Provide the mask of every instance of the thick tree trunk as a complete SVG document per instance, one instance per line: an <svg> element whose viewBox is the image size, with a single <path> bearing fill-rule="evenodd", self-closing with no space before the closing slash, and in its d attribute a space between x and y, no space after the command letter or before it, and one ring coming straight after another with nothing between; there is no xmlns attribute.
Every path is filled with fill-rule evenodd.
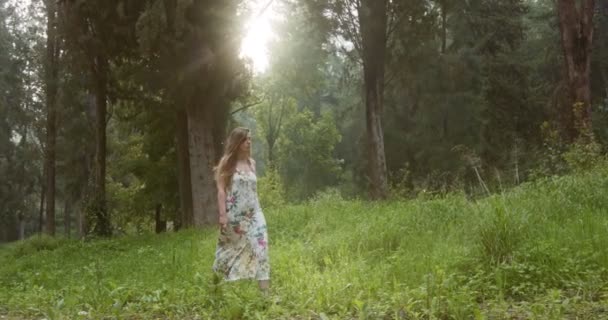
<svg viewBox="0 0 608 320"><path fill-rule="evenodd" d="M387 41L387 0L362 0L358 11L360 22L362 45L362 55L365 87L366 119L369 165L369 175L371 186L371 195L373 199L385 199L388 195L387 170L385 157L382 121L384 91L385 61Z"/></svg>
<svg viewBox="0 0 608 320"><path fill-rule="evenodd" d="M182 106L176 108L176 142L178 173L178 182L180 201L180 212L175 225L175 230L192 227L194 226L193 199L193 192L191 178L190 149L189 140L188 117L187 111L182 108L185 100L187 101L182 94L176 92L177 90L170 90L173 94L174 101ZM175 38L175 24L177 9L177 0L163 0L164 9L167 22L167 33L169 38ZM166 64L164 67L166 73L171 74L175 69L175 62L178 61L176 50L173 46L170 50L167 50L167 55L163 60ZM166 87L170 87L175 84L169 82Z"/></svg>
<svg viewBox="0 0 608 320"><path fill-rule="evenodd" d="M107 96L108 84L107 73L109 69L107 58L99 54L95 60L95 64L96 68L94 68L96 109L96 142L95 165L95 179L94 194L96 223L93 231L98 235L103 236L111 236L111 225L106 203L106 190L105 186L106 172L106 140Z"/></svg>
<svg viewBox="0 0 608 320"><path fill-rule="evenodd" d="M214 118L209 106L192 105L188 110L189 153L190 157L191 181L193 204L193 226L198 227L215 224L217 223L218 212L216 188L212 170L217 156L215 150L216 144L216 140L213 135L214 131L213 125Z"/></svg>
<svg viewBox="0 0 608 320"><path fill-rule="evenodd" d="M592 127L591 116L591 96L590 81L591 55L593 44L593 37L594 29L593 20L595 5L595 0L583 0L578 8L577 1L569 0L558 0L558 11L561 42L564 54L566 74L570 91L571 102L563 112L564 125L570 138L574 138L582 128L591 132ZM582 104L580 119L575 118L572 107L576 104ZM577 124L577 119L581 122Z"/></svg>
<svg viewBox="0 0 608 320"><path fill-rule="evenodd" d="M193 208L192 187L191 181L190 162L188 136L188 118L185 110L178 110L177 113L176 140L178 167L178 177L180 200L180 207L181 211L177 225L177 228L186 228L194 226Z"/></svg>
<svg viewBox="0 0 608 320"><path fill-rule="evenodd" d="M46 187L47 191L46 202L46 232L51 235L55 235L55 174L56 132L56 106L58 74L57 65L58 52L57 29L57 12L56 1L52 0L46 0L47 24L47 40L46 63L46 97L47 115L46 160L47 173L46 178Z"/></svg>

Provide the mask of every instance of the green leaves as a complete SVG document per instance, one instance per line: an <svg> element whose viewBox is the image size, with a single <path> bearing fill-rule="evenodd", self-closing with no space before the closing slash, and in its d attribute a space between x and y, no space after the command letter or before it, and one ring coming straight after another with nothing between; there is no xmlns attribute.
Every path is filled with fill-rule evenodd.
<svg viewBox="0 0 608 320"><path fill-rule="evenodd" d="M306 110L292 115L286 120L282 136L278 139L278 168L281 175L289 197L298 200L303 200L326 187L336 184L339 180L341 169L339 161L334 156L334 148L341 138L331 114L327 113L316 119L310 111Z"/></svg>

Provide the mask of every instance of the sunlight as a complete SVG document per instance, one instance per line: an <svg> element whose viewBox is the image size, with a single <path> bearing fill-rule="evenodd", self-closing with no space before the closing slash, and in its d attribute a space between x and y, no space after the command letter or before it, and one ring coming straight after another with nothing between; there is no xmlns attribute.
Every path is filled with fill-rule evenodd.
<svg viewBox="0 0 608 320"><path fill-rule="evenodd" d="M269 61L267 48L268 42L274 34L271 25L271 21L276 14L274 10L274 4L272 0L254 0L252 6L252 15L246 23L246 34L241 47L241 56L250 58L253 63L253 68L256 73L262 73L267 69Z"/></svg>

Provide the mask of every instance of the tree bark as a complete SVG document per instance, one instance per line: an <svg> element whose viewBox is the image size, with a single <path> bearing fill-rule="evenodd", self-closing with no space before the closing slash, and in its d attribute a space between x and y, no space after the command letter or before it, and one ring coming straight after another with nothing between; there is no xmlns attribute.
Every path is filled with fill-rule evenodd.
<svg viewBox="0 0 608 320"><path fill-rule="evenodd" d="M595 0L582 0L579 8L577 6L577 1L569 0L558 0L558 14L562 48L564 53L565 67L570 93L570 104L566 105L567 110L563 111L562 120L568 134L569 138L573 139L583 128L590 133L592 128L591 115L591 95L590 80L591 58L594 29L593 20L595 5ZM576 119L572 108L577 103L582 105L580 119ZM582 122L577 125L576 120Z"/></svg>
<svg viewBox="0 0 608 320"><path fill-rule="evenodd" d="M194 104L187 109L188 117L189 148L190 156L191 181L193 204L193 226L198 227L208 225L217 224L218 213L216 188L212 170L216 160L215 144L216 140L213 135L214 130L213 126L214 118L210 107Z"/></svg>
<svg viewBox="0 0 608 320"><path fill-rule="evenodd" d="M371 186L371 197L376 200L385 199L388 195L387 171L384 146L384 137L382 123L384 92L385 61L387 42L387 0L361 0L361 4L358 8L362 46L362 54L365 92L367 136L369 163L369 175Z"/></svg>
<svg viewBox="0 0 608 320"><path fill-rule="evenodd" d="M47 171L46 178L46 187L47 191L46 202L46 232L51 235L55 235L55 177L56 130L56 104L58 81L58 59L57 12L56 1L52 0L45 0L47 17L47 28L46 75L46 97L47 115L46 162Z"/></svg>
<svg viewBox="0 0 608 320"><path fill-rule="evenodd" d="M177 112L176 143L178 166L178 177L180 200L180 207L181 211L180 216L180 220L177 224L177 229L191 227L194 225L192 188L190 166L189 143L188 120L187 115L185 110L179 109Z"/></svg>

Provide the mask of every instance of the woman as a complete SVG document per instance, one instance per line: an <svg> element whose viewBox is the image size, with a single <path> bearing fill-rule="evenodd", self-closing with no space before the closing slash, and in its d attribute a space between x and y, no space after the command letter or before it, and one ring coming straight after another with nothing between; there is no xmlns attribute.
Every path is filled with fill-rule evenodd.
<svg viewBox="0 0 608 320"><path fill-rule="evenodd" d="M245 128L236 128L230 133L225 146L224 154L215 170L215 177L218 191L219 219L221 230L218 242L213 270L223 274L225 279L229 281L255 278L259 283L260 288L264 293L268 293L270 268L268 254L268 241L265 217L260 207L257 194L255 162L251 157L251 138L249 130Z"/></svg>

